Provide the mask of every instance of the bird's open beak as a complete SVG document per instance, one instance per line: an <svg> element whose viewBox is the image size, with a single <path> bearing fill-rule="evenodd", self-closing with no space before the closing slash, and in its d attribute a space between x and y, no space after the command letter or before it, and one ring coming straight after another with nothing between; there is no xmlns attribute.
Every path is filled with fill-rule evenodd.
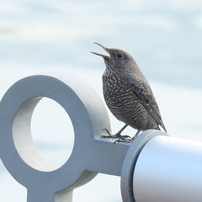
<svg viewBox="0 0 202 202"><path fill-rule="evenodd" d="M104 58L108 58L109 59L111 55L109 50L105 47L98 43L94 43L96 44L103 48L107 53L109 53L110 56L105 55L98 53L94 52L90 52L96 55L101 56Z"/></svg>

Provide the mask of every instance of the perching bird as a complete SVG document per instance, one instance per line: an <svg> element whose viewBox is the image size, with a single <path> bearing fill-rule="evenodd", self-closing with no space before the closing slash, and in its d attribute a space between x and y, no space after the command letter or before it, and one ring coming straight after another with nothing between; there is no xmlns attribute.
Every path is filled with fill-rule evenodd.
<svg viewBox="0 0 202 202"><path fill-rule="evenodd" d="M166 131L166 129L162 120L159 109L149 84L145 77L139 68L136 62L130 54L122 50L118 49L110 48L110 49L103 46L101 44L95 43L103 48L109 55L109 56L98 53L92 52L92 53L97 55L102 56L106 65L106 70L102 76L103 86L103 92L106 103L108 107L114 116L119 120L125 123L124 127L114 135L111 135L107 129L108 135L103 137L119 138L118 142L129 142L133 141L138 134L142 131L149 129L159 129L160 131L159 125ZM121 133L128 125L138 130L133 138L127 139L128 136L121 135Z"/></svg>

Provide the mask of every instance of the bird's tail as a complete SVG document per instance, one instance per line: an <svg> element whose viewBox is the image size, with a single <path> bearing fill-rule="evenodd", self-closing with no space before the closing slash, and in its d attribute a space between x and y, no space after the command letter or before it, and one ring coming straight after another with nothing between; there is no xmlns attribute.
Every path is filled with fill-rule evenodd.
<svg viewBox="0 0 202 202"><path fill-rule="evenodd" d="M160 126L161 126L166 133L167 133L167 131L163 122L161 122Z"/></svg>

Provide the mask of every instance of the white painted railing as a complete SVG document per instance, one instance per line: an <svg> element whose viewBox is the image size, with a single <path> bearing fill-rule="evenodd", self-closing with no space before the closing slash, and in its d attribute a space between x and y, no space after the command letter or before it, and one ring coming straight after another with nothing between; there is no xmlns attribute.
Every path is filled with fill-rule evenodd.
<svg viewBox="0 0 202 202"><path fill-rule="evenodd" d="M125 144L121 143L113 144L112 141L100 139L101 134L104 128L110 129L110 122L105 107L98 95L86 83L71 75L63 75L51 74L47 75L38 75L25 78L15 83L5 94L0 104L0 155L3 162L10 174L21 184L27 188L27 202L72 202L72 193L75 188L85 184L95 177L97 173L101 173L113 175L121 177L121 188L122 198L124 202L130 202L134 201L139 202L179 202L202 201L202 144L173 138L169 137L166 133L160 131L152 130L146 131L136 138L132 144ZM30 127L32 114L38 103L43 97L47 97L57 102L62 106L69 116L73 124L75 140L73 150L69 158L63 166L56 167L43 160L34 146Z"/></svg>

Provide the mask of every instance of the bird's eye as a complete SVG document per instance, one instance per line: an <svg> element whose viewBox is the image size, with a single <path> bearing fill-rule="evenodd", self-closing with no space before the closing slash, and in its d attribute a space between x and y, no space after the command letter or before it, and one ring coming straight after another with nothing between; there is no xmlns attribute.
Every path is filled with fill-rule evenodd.
<svg viewBox="0 0 202 202"><path fill-rule="evenodd" d="M116 58L119 59L123 59L123 55L119 53L119 54L116 55Z"/></svg>

